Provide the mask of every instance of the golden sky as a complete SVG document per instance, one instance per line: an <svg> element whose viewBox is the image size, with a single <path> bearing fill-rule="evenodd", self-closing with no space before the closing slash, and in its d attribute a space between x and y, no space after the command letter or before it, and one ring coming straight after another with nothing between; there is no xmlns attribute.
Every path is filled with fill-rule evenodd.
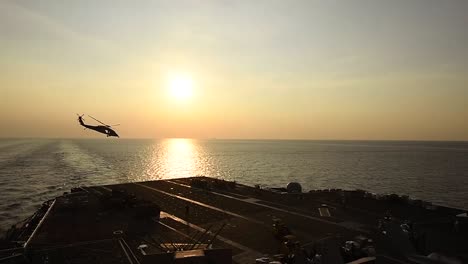
<svg viewBox="0 0 468 264"><path fill-rule="evenodd" d="M317 139L365 139L468 140L468 15L468 2L452 0L380 1L266 1L14 1L0 1L0 137L99 137L103 135L81 129L76 120L76 113L91 115L111 124L121 123L116 131L124 138L164 138L169 137L214 138ZM96 123L85 116L85 122Z"/></svg>

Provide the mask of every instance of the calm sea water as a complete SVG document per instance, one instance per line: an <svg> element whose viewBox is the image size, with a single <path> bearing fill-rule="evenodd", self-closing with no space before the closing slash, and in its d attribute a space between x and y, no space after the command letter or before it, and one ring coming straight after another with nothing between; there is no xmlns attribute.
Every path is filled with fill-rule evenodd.
<svg viewBox="0 0 468 264"><path fill-rule="evenodd" d="M165 140L107 139L0 139L0 228L4 229L33 213L43 201L59 195L75 186L118 183L203 175L231 180L250 185L261 183L266 186L284 186L291 181L299 181L305 190L328 188L362 189L377 193L398 193L444 205L468 209L468 142L321 141L213 140L169 139Z"/></svg>

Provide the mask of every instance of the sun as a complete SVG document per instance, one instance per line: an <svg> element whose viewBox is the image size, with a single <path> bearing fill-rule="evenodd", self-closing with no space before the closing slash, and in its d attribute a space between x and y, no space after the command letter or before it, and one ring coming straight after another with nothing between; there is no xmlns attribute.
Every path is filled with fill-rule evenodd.
<svg viewBox="0 0 468 264"><path fill-rule="evenodd" d="M171 96L179 100L184 100L189 98L192 97L193 89L193 81L190 75L182 74L173 74L169 76L168 81L168 86L169 92Z"/></svg>

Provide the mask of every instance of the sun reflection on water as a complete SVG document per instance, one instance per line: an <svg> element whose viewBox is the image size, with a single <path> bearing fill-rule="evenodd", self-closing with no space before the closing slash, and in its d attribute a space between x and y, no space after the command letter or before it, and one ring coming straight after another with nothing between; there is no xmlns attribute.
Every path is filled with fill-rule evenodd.
<svg viewBox="0 0 468 264"><path fill-rule="evenodd" d="M168 139L155 143L152 149L152 154L146 165L146 170L143 177L147 180L161 179L185 177L195 176L203 174L205 172L206 162L201 156L201 152L195 140L189 139L175 138L173 139Z"/></svg>
<svg viewBox="0 0 468 264"><path fill-rule="evenodd" d="M196 163L199 158L198 152L194 143L192 139L169 139L164 143L166 143L165 154L163 169L166 173L166 178L195 176L197 173L196 167Z"/></svg>

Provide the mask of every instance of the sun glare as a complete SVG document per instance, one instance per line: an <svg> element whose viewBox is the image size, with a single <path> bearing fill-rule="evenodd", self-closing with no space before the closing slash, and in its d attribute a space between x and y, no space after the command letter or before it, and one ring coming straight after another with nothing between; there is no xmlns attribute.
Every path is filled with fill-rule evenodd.
<svg viewBox="0 0 468 264"><path fill-rule="evenodd" d="M168 84L168 88L171 95L175 98L180 100L189 98L192 96L193 88L193 81L191 77L187 75L178 74L174 74L169 77Z"/></svg>

